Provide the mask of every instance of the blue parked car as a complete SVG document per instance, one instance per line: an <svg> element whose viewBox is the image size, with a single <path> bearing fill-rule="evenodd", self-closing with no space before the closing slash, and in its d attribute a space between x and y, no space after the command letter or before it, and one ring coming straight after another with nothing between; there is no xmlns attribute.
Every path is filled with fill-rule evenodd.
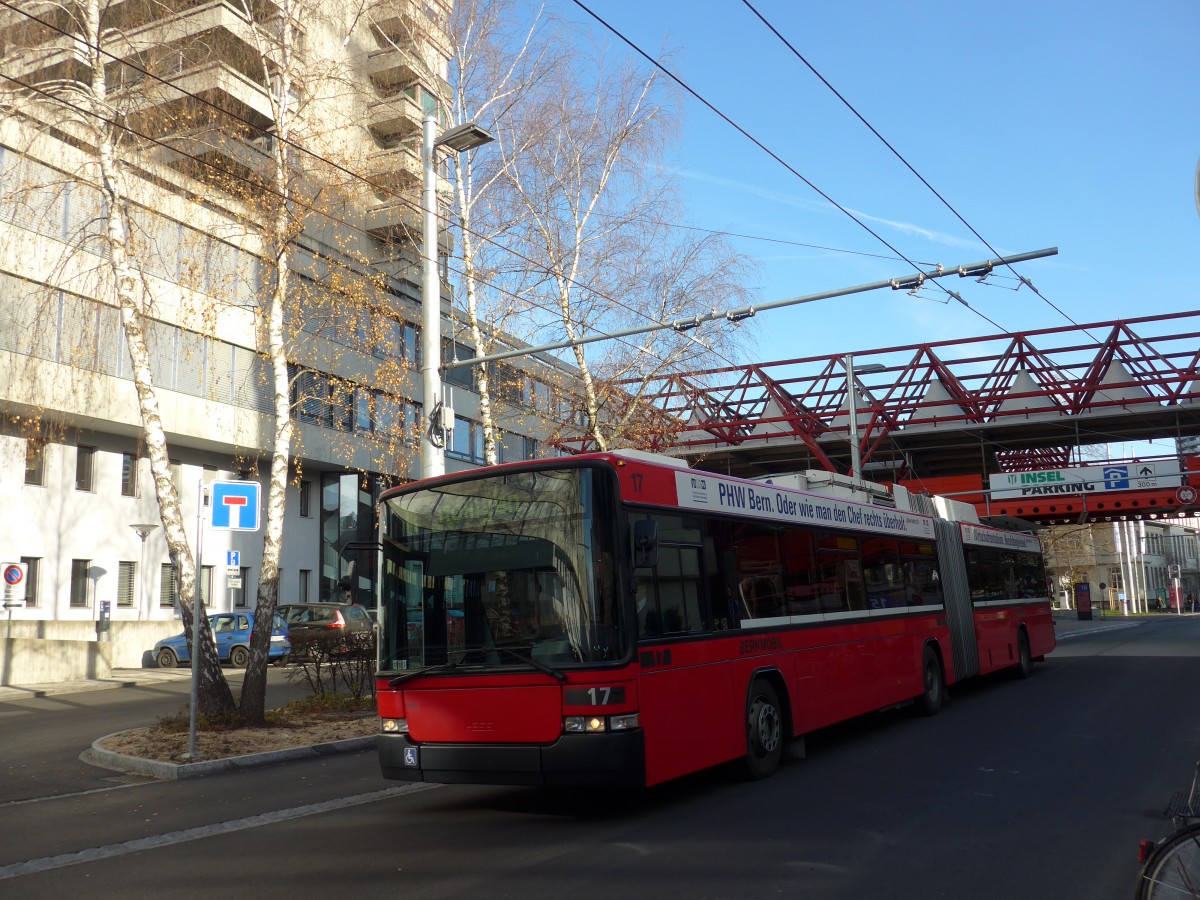
<svg viewBox="0 0 1200 900"><path fill-rule="evenodd" d="M249 657L249 646L253 617L247 613L221 613L208 617L216 644L219 660L240 668L247 665ZM173 668L190 660L185 632L159 641L155 644L153 652L159 668ZM288 626L282 618L276 613L269 649L269 660L281 664L286 660L291 651Z"/></svg>

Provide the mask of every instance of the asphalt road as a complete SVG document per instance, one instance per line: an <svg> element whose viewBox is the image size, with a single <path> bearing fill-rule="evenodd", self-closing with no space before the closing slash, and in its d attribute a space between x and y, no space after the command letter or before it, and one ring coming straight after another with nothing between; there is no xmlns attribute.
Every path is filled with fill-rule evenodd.
<svg viewBox="0 0 1200 900"><path fill-rule="evenodd" d="M103 786L88 792L0 805L0 894L3 898L201 896L420 898L744 898L758 897L853 898L1130 898L1133 894L1138 839L1164 835L1169 825L1161 813L1172 791L1188 786L1200 749L1200 617L1168 617L1134 626L1071 636L1026 682L994 677L956 688L940 716L921 720L897 710L811 736L806 760L789 762L767 782L745 783L720 769L645 792L561 791L482 787L408 787L381 780L371 751L182 782ZM21 722L0 708L5 739Z"/></svg>
<svg viewBox="0 0 1200 900"><path fill-rule="evenodd" d="M82 762L79 757L96 738L122 730L151 725L161 718L186 711L190 696L190 681L184 679L148 685L0 702L0 804L18 800L29 800L96 789L132 780ZM308 695L306 688L287 682L286 670L268 669L267 706L277 706ZM242 671L228 668L224 671L235 694L240 690Z"/></svg>

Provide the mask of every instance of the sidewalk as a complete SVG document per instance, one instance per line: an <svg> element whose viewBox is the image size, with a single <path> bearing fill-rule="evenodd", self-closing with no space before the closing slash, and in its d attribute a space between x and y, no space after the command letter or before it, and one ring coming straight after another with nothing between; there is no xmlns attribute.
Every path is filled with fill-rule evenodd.
<svg viewBox="0 0 1200 900"><path fill-rule="evenodd" d="M44 697L62 694L68 694L99 690L105 690L190 680L190 669L185 668L173 669L144 668L140 669L114 669L109 678L97 679L83 679L64 682L37 684L0 686L0 702Z"/></svg>
<svg viewBox="0 0 1200 900"><path fill-rule="evenodd" d="M1157 613L1122 615L1101 615L1096 611L1090 620L1080 620L1076 610L1054 610L1053 614L1056 636L1059 640L1082 634L1136 626L1171 615L1167 613ZM1184 614L1185 617L1196 614Z"/></svg>

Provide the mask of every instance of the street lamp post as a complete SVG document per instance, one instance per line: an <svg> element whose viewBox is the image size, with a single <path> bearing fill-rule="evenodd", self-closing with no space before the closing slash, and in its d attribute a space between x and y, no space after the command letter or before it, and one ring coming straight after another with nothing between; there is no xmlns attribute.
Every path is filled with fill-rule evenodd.
<svg viewBox="0 0 1200 900"><path fill-rule="evenodd" d="M851 465L849 474L854 477L861 477L861 453L859 443L859 435L857 417L857 383L853 355L848 353L843 360L847 381L847 408L849 416L849 430ZM864 373L879 372L885 370L883 365L877 363L860 366L858 371Z"/></svg>
<svg viewBox="0 0 1200 900"><path fill-rule="evenodd" d="M440 360L441 356L440 297L440 281L437 270L437 203L435 158L437 147L444 146L458 154L492 141L493 137L474 123L466 123L436 135L437 122L435 116L426 116L423 121L421 157L423 168L422 208L423 212L422 307L423 353L422 370L423 403L427 415L421 441L420 478L429 478L445 473L445 425L442 420Z"/></svg>
<svg viewBox="0 0 1200 900"><path fill-rule="evenodd" d="M144 576L144 548L147 537L159 526L155 523L146 523L142 524L134 524L130 526L140 538L141 546L138 577L135 581L134 592L134 599L138 620L142 618L141 596L140 584Z"/></svg>

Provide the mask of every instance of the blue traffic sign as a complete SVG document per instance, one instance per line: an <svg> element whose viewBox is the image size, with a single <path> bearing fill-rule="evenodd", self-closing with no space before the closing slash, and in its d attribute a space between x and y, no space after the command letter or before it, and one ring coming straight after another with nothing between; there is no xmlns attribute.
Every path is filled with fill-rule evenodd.
<svg viewBox="0 0 1200 900"><path fill-rule="evenodd" d="M240 481L226 482L218 481L212 483L210 527L216 530L233 530L256 531L260 528L261 486L256 482Z"/></svg>

